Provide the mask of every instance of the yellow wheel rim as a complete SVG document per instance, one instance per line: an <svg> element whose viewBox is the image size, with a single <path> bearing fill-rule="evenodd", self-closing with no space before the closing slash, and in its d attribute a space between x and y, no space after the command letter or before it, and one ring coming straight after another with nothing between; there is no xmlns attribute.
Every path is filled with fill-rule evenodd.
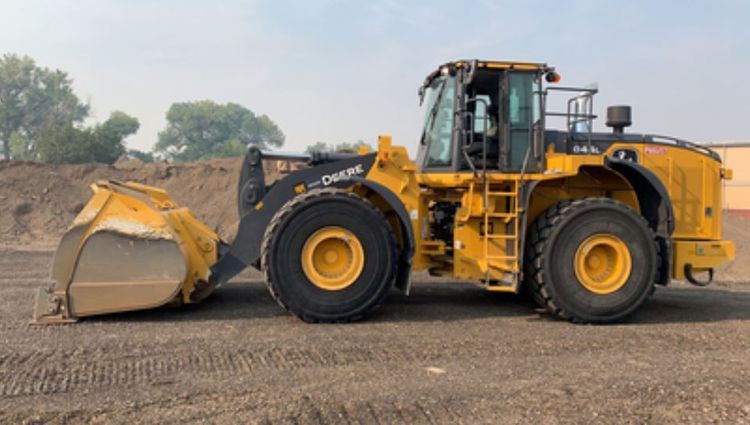
<svg viewBox="0 0 750 425"><path fill-rule="evenodd" d="M336 226L328 226L320 229L311 235L303 245L301 260L303 270L310 282L321 289L333 291L344 289L354 283L361 273L364 266L364 251L357 237L349 230Z"/></svg>
<svg viewBox="0 0 750 425"><path fill-rule="evenodd" d="M577 249L574 261L576 275L580 283L588 290L594 293L604 295L613 293L620 289L627 281L631 274L632 262L630 252L626 244L619 238L610 234L596 234L583 241Z"/></svg>

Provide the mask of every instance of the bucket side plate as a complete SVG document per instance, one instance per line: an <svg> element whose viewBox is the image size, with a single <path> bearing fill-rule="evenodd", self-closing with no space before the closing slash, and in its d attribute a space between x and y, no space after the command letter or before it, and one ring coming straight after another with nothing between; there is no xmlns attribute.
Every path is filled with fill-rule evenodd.
<svg viewBox="0 0 750 425"><path fill-rule="evenodd" d="M181 247L183 243L177 232L143 190L144 186L101 182L92 186L95 193L63 237L56 252L51 275L56 284L53 288L40 290L36 301L32 323L41 324L73 321L79 317L157 307L178 298L188 273L187 259ZM165 192L157 191L165 197Z"/></svg>
<svg viewBox="0 0 750 425"><path fill-rule="evenodd" d="M79 255L75 272L68 291L69 307L73 316L77 317L157 307L167 303L178 294L186 272L185 260L175 240L154 239L141 239L123 234L107 231L94 233L86 241Z"/></svg>

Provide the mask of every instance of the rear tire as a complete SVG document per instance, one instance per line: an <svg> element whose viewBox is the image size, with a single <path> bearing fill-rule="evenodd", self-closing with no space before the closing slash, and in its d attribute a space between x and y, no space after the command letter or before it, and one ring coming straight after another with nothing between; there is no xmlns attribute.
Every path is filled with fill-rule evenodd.
<svg viewBox="0 0 750 425"><path fill-rule="evenodd" d="M525 255L525 271L527 288L536 302L553 314L573 322L590 323L609 323L623 320L637 310L653 291L654 281L658 260L654 235L644 218L624 204L607 198L585 198L577 200L561 202L544 212L529 229Z"/></svg>
<svg viewBox="0 0 750 425"><path fill-rule="evenodd" d="M275 300L288 311L307 322L345 322L359 320L382 303L394 283L398 265L398 252L392 229L381 212L370 202L350 192L337 189L323 189L309 192L292 199L276 213L266 231L262 248L261 266L264 271L266 284Z"/></svg>

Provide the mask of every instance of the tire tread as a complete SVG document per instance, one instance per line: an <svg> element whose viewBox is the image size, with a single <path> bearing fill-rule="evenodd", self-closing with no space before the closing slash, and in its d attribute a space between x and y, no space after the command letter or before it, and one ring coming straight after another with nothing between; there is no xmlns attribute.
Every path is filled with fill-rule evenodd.
<svg viewBox="0 0 750 425"><path fill-rule="evenodd" d="M613 205L621 208L625 208L641 221L645 228L651 231L647 221L624 203L608 198L592 197L582 198L562 201L549 208L536 219L529 229L526 244L524 266L525 280L532 298L543 308L551 314L574 323L585 323L589 322L572 311L562 308L551 295L548 289L548 283L545 279L544 267L545 263L545 248L554 232L567 218L578 210L593 205ZM611 321L618 322L630 315L624 315ZM653 282L649 291L649 295L653 293Z"/></svg>
<svg viewBox="0 0 750 425"><path fill-rule="evenodd" d="M298 208L314 199L325 197L342 197L356 200L362 207L367 208L379 215L387 223L385 216L374 204L352 192L336 188L325 188L310 191L297 196L290 200L276 212L266 229L261 247L261 269L264 274L264 282L272 297L283 309L309 323L346 323L360 320L383 303L389 291L384 289L375 302L373 307L361 313L340 318L322 319L291 308L279 295L276 283L269 272L270 250L280 230L280 224ZM390 247L393 251L393 259L398 258L398 249L393 234L390 232ZM397 274L395 270L390 275L391 282L387 284L389 288L393 286ZM395 269L398 263L394 260L393 265Z"/></svg>

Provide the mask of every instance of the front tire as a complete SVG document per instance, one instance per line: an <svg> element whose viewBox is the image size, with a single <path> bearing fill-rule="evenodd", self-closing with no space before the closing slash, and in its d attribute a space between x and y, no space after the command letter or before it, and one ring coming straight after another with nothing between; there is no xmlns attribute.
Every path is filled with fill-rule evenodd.
<svg viewBox="0 0 750 425"><path fill-rule="evenodd" d="M261 266L264 271L266 283L273 297L283 307L306 322L346 322L360 319L381 304L395 281L398 264L398 252L392 229L381 212L370 202L350 192L337 189L323 189L309 192L291 200L277 212L268 227L263 241Z"/></svg>
<svg viewBox="0 0 750 425"><path fill-rule="evenodd" d="M657 255L654 235L644 218L623 203L606 198L586 198L577 200L560 202L543 213L530 228L526 245L525 262L526 282L536 301L551 313L573 322L594 323L607 323L620 321L632 314L641 306L652 292L657 268Z"/></svg>

